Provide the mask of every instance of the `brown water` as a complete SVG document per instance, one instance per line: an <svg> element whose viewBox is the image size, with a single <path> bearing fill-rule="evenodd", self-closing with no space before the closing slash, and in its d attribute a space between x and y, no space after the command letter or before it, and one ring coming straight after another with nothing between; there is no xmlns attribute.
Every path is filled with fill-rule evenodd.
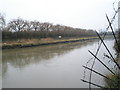
<svg viewBox="0 0 120 90"><path fill-rule="evenodd" d="M88 60L92 58L91 54L87 51L90 50L93 52L95 52L98 46L98 40L92 40L94 41L89 41L73 43L63 44L53 45L37 47L27 48L19 49L15 49L3 50L2 57L3 62L2 63L2 69L3 67L2 75L2 87L5 88L87 88L88 86L88 84L82 82L80 79L82 79L84 75L84 69L81 65L85 65ZM108 70L103 67L99 62L96 62L95 67L95 69L104 74L108 73ZM99 84L104 85L104 81L103 78L95 74L93 74L93 76L92 81ZM107 52L103 46L102 47L99 53L98 57L103 60L106 64L108 63L107 58L103 58L103 54L106 53L107 55ZM115 51L113 49L114 41L110 39L109 40L105 40L106 43L110 49L113 55L114 55ZM88 80L89 76L89 71L87 71L85 75L86 76L86 80ZM111 63L108 64L111 68L113 64ZM90 66L91 65L91 61L88 65Z"/></svg>

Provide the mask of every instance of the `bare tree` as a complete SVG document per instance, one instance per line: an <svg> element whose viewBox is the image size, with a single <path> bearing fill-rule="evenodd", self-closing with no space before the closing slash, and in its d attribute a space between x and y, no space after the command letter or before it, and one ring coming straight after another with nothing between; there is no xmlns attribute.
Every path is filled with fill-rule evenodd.
<svg viewBox="0 0 120 90"><path fill-rule="evenodd" d="M43 23L42 25L44 26L42 26L46 34L45 37L48 37L50 29L52 26L52 24L50 23Z"/></svg>
<svg viewBox="0 0 120 90"><path fill-rule="evenodd" d="M4 30L2 29L5 28L6 23L4 15L0 13L0 30Z"/></svg>
<svg viewBox="0 0 120 90"><path fill-rule="evenodd" d="M26 21L26 24L25 29L28 31L32 31L33 26L32 23L33 22Z"/></svg>
<svg viewBox="0 0 120 90"><path fill-rule="evenodd" d="M33 30L36 31L38 30L40 26L39 27L40 23L39 21L31 21L30 23L32 27Z"/></svg>
<svg viewBox="0 0 120 90"><path fill-rule="evenodd" d="M52 24L50 23L44 23L42 24L44 28L44 31L47 31L47 33L52 26Z"/></svg>
<svg viewBox="0 0 120 90"><path fill-rule="evenodd" d="M8 22L8 27L16 32L19 32L23 30L26 25L26 22L23 20L19 18L18 19L12 20L9 24Z"/></svg>

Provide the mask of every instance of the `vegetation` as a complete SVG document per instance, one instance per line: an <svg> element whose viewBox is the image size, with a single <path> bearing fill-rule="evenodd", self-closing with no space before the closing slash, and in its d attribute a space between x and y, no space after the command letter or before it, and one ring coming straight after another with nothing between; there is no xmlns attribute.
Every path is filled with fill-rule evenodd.
<svg viewBox="0 0 120 90"><path fill-rule="evenodd" d="M4 41L8 40L8 41L12 40L25 39L34 39L49 38L58 38L60 36L64 38L82 37L91 37L96 36L96 34L94 30L88 30L84 29L76 28L71 27L57 24L58 25L55 25L51 23L46 22L42 23L38 21L30 21L24 20L20 18L19 18L12 20L6 24L4 16L0 14L0 21L1 25L0 27L0 31L2 31L2 40Z"/></svg>
<svg viewBox="0 0 120 90"><path fill-rule="evenodd" d="M65 38L67 39L63 38L65 39L57 39L49 38L35 39L23 39L10 41L6 41L2 43L2 49L5 49L18 48L31 47L36 46L49 45L54 44L67 43L81 41L93 39L98 39L95 37L88 37L90 38L86 37L88 38L71 38L73 39L69 38L71 39Z"/></svg>
<svg viewBox="0 0 120 90"><path fill-rule="evenodd" d="M2 34L2 43L0 43L1 46L2 44L2 48L6 48L21 47L33 46L38 45L49 44L58 43L71 42L90 38L90 37L93 38L97 35L96 34L95 30L90 30L78 28L68 27L70 26L58 25L60 24L55 25L51 23L45 22L44 23L37 21L28 21L20 18L14 19L10 21L7 24L4 15L0 14L0 31Z"/></svg>
<svg viewBox="0 0 120 90"><path fill-rule="evenodd" d="M118 88L119 89L120 88L120 74L112 75L111 74L106 75L107 77L110 78L111 80L105 79L106 85L105 86L106 88ZM111 81L112 80L112 81Z"/></svg>
<svg viewBox="0 0 120 90"><path fill-rule="evenodd" d="M111 74L106 75L108 78L111 79L111 80L105 79L105 83L106 85L105 86L106 88L116 88L116 89L120 89L120 72L116 73L115 75L111 75ZM120 47L120 30L117 32L118 33L118 38L117 41L118 41L118 44L117 43L115 43L114 48L115 48L117 54L116 59L115 59L116 61L119 62L120 59L120 48L119 48ZM112 80L112 81L111 81Z"/></svg>
<svg viewBox="0 0 120 90"><path fill-rule="evenodd" d="M115 43L114 47L117 53L119 54L120 52L120 30L116 33L118 33L118 45Z"/></svg>

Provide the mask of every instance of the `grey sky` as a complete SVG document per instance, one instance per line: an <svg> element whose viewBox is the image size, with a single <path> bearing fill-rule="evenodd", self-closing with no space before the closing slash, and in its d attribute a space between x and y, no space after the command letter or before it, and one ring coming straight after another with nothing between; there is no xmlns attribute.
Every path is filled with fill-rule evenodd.
<svg viewBox="0 0 120 90"><path fill-rule="evenodd" d="M0 0L0 12L5 13L7 21L11 20L12 19L18 18L18 17L29 20L37 20L41 22L49 22L55 24L60 24L69 26L77 28L95 29L102 29L106 27L108 23L105 17L105 13L107 13L111 18L114 13L113 9L112 4L115 0ZM116 0L116 2L119 1L120 0ZM117 7L117 3L116 4L116 8Z"/></svg>

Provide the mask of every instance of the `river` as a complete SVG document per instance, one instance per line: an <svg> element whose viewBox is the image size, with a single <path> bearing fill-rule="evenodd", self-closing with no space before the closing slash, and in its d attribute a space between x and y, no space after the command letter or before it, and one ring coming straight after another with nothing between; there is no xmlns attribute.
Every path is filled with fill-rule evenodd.
<svg viewBox="0 0 120 90"><path fill-rule="evenodd" d="M2 87L5 88L88 88L88 84L85 83L80 80L81 79L83 78L84 74L84 69L82 66L82 65L86 65L87 61L93 57L88 51L89 50L91 50L94 54L98 46L99 42L98 40L91 40L89 41L79 42L73 43L61 44L44 46L28 48L15 49L3 50L2 55ZM113 64L114 63L108 63L108 58L106 58L105 59L104 54L108 54L107 53L106 49L102 46L99 53L98 57L109 66L112 68ZM106 74L110 72L97 61L96 62L94 68L98 71L104 74ZM104 81L103 77L100 76L93 73L92 81L98 84L103 85L104 85ZM115 53L114 48L113 50L114 40L110 39L106 39L105 42L112 53L114 55ZM86 77L85 77L87 81L89 78L89 71L87 70L85 74ZM88 66L90 66L92 62L91 60L88 64ZM91 86L94 87L96 86Z"/></svg>

